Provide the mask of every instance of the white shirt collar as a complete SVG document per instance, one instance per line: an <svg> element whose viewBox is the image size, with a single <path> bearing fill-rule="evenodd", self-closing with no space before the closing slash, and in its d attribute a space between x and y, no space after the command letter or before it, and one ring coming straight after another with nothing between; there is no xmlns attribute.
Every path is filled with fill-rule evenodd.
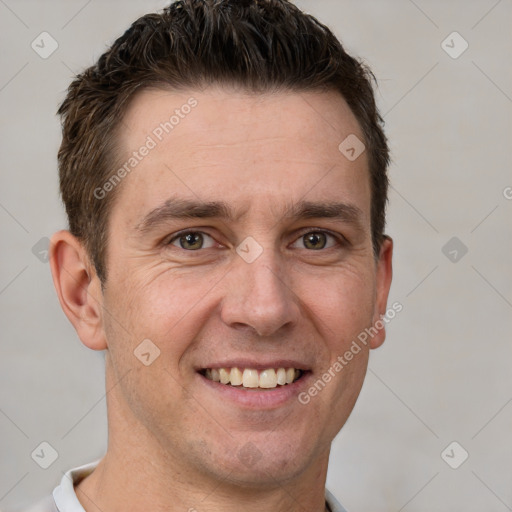
<svg viewBox="0 0 512 512"><path fill-rule="evenodd" d="M56 505L59 512L85 512L77 497L73 486L77 484L93 471L101 459L95 461L72 469L66 472L62 478L60 485L55 488L53 492L53 497Z"/></svg>
<svg viewBox="0 0 512 512"><path fill-rule="evenodd" d="M66 472L63 477L59 486L54 489L53 496L58 512L85 512L78 499L74 490L74 486L93 471L101 459L95 461L72 469ZM347 512L331 493L325 488L325 498L332 512Z"/></svg>

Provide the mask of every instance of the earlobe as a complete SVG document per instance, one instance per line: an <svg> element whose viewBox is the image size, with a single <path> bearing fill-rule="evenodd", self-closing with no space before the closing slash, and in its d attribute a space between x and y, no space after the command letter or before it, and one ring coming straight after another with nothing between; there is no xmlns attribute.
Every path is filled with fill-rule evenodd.
<svg viewBox="0 0 512 512"><path fill-rule="evenodd" d="M379 258L377 265L376 288L376 301L373 324L379 332L371 339L370 346L372 349L377 348L382 345L385 339L385 330L386 322L381 319L386 314L387 302L392 279L392 263L393 241L389 236L385 235L381 246Z"/></svg>
<svg viewBox="0 0 512 512"><path fill-rule="evenodd" d="M103 297L101 291L101 284L81 242L68 231L62 230L53 235L50 246L50 263L53 280L62 309L74 327L83 344L94 350L103 350L107 348L106 339L104 334L102 318Z"/></svg>

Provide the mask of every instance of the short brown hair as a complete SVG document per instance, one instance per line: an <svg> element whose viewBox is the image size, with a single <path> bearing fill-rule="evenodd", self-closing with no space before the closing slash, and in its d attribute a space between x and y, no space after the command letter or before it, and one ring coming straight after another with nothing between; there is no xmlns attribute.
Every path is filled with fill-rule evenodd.
<svg viewBox="0 0 512 512"><path fill-rule="evenodd" d="M177 0L159 14L151 13L140 18L90 67L74 79L58 112L62 120L62 142L58 155L61 196L66 208L71 233L82 241L102 283L107 279L106 256L108 236L108 217L120 186L100 200L95 197L95 190L110 179L116 164L118 133L123 115L134 94L144 88L157 87L180 89L201 87L216 84L237 86L252 92L336 90L343 96L361 126L368 157L371 188L371 223L374 254L378 255L383 237L388 184L387 171L389 152L386 139L382 129L383 121L376 107L372 86L373 74L363 63L347 54L339 41L331 31L312 16L304 13L287 0Z"/></svg>

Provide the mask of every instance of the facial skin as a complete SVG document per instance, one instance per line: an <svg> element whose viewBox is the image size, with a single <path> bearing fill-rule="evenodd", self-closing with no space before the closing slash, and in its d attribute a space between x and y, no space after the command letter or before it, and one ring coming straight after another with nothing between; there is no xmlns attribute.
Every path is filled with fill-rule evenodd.
<svg viewBox="0 0 512 512"><path fill-rule="evenodd" d="M121 166L155 129L193 96L197 104L122 181L109 221L108 274L104 292L81 244L65 230L53 235L51 265L61 305L86 347L106 351L109 448L96 470L77 487L77 496L86 510L249 511L323 511L325 482L330 444L351 413L366 373L369 348L376 348L385 340L382 330L305 406L297 399L346 351L356 337L384 314L391 280L392 241L385 239L378 259L374 258L371 236L368 162L365 153L351 163L337 148L350 133L364 139L356 119L338 92L283 93L258 95L211 87L203 91L144 90L134 98L123 122ZM235 361L272 367L280 361L309 370L280 401L264 398L287 389L250 391L212 383L197 371ZM238 219L204 218L164 219L141 232L144 217L168 201L174 205L179 198L199 202L226 202ZM290 217L291 206L302 201L317 203L345 203L356 215L347 219ZM145 338L157 346L161 354L147 367L133 353ZM248 236L255 240L263 252L250 264L235 251ZM204 238L189 244L175 234L185 230L201 233ZM328 231L328 235L308 241L306 234Z"/></svg>

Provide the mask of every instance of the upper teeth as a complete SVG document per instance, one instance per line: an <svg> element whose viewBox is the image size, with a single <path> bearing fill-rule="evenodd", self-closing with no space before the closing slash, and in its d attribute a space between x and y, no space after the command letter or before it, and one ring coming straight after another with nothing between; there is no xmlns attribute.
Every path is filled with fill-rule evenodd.
<svg viewBox="0 0 512 512"><path fill-rule="evenodd" d="M235 368L206 369L204 373L205 377L211 380L225 384L230 384L234 386L242 386L248 388L274 388L278 385L290 384L301 375L301 371L294 368L271 368L260 371L249 368L241 369L234 367Z"/></svg>

